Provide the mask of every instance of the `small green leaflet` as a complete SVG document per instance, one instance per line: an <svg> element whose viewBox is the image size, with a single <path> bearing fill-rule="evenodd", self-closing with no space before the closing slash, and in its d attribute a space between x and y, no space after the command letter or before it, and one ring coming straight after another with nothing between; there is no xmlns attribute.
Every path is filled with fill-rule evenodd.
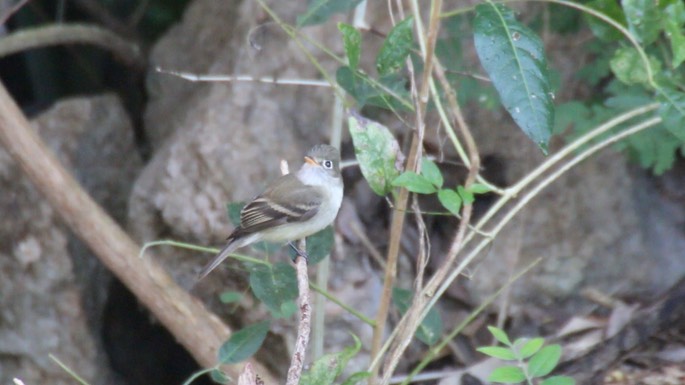
<svg viewBox="0 0 685 385"><path fill-rule="evenodd" d="M403 187L412 192L422 194L431 194L436 192L438 190L436 188L427 178L412 171L406 171L400 175L392 181L392 185L396 187Z"/></svg>
<svg viewBox="0 0 685 385"><path fill-rule="evenodd" d="M495 369L488 378L489 381L494 382L510 384L516 384L524 381L526 378L521 368L514 366L502 366Z"/></svg>
<svg viewBox="0 0 685 385"><path fill-rule="evenodd" d="M264 321L248 326L232 334L228 340L220 347L218 354L218 359L221 364L234 364L242 361L253 355L261 346L269 330L270 326L269 321Z"/></svg>
<svg viewBox="0 0 685 385"><path fill-rule="evenodd" d="M548 375L557 365L561 356L562 350L560 345L547 345L539 351L534 355L533 355L528 363L528 372L531 377L540 377Z"/></svg>

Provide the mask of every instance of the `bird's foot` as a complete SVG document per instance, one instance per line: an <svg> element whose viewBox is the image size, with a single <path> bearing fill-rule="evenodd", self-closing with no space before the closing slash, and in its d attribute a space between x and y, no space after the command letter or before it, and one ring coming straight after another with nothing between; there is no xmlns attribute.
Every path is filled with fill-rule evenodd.
<svg viewBox="0 0 685 385"><path fill-rule="evenodd" d="M296 254L292 259L293 262L296 262L297 257L299 256L304 258L306 263L308 263L309 257L306 251L298 249L293 242L288 242L288 245L294 250Z"/></svg>

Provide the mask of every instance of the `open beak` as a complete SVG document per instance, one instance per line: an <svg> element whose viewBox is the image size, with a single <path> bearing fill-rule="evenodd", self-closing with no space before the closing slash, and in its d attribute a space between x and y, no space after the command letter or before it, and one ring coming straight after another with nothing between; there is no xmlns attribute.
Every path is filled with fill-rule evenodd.
<svg viewBox="0 0 685 385"><path fill-rule="evenodd" d="M305 156L304 159L305 159L305 163L307 163L311 165L318 166L318 163L312 158L308 156Z"/></svg>

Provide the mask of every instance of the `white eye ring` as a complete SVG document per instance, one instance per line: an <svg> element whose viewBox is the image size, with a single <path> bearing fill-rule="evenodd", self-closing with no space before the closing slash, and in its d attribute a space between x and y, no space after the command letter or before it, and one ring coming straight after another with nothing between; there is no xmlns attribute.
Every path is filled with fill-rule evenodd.
<svg viewBox="0 0 685 385"><path fill-rule="evenodd" d="M327 169L331 169L333 168L333 164L332 161L328 160L326 160L322 162L323 167Z"/></svg>

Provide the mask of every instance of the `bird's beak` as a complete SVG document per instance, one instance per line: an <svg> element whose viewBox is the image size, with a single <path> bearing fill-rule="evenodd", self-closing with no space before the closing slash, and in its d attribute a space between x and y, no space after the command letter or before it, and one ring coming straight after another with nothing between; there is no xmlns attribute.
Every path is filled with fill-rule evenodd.
<svg viewBox="0 0 685 385"><path fill-rule="evenodd" d="M308 156L305 156L304 159L305 159L305 163L307 163L311 165L318 166L318 163L312 158Z"/></svg>

